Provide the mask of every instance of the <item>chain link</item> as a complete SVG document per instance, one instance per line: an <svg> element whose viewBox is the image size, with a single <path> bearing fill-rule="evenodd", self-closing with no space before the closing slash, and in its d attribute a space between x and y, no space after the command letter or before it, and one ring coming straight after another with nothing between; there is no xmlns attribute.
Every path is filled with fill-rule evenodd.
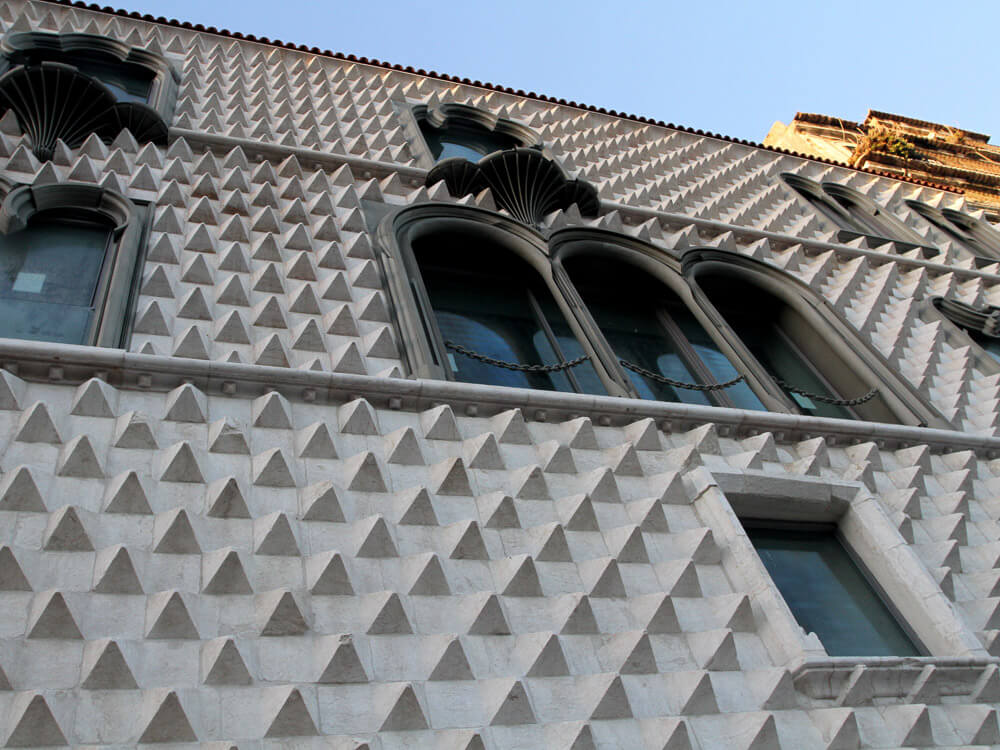
<svg viewBox="0 0 1000 750"><path fill-rule="evenodd" d="M872 399L878 392L878 388L873 388L863 396L852 399L840 399L817 394L798 388L771 374L772 379L780 386L785 389L815 401L827 404L847 407L861 405Z"/></svg>
<svg viewBox="0 0 1000 750"><path fill-rule="evenodd" d="M583 355L570 361L552 365L526 365L508 362L490 357L468 349L450 341L444 341L445 347L462 355L500 368L521 372L536 373L549 373L567 370L589 360L589 355Z"/></svg>
<svg viewBox="0 0 1000 750"><path fill-rule="evenodd" d="M733 379L719 384L700 384L688 383L672 379L646 369L640 366L622 359L618 360L622 366L642 376L674 387L703 392L721 390L732 386L744 380L744 376L740 375Z"/></svg>

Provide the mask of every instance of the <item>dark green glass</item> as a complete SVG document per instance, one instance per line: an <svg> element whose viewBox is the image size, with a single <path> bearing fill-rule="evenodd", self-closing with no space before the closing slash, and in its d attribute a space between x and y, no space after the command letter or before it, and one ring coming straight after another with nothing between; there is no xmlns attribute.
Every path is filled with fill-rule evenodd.
<svg viewBox="0 0 1000 750"><path fill-rule="evenodd" d="M522 145L515 138L478 127L463 125L453 125L442 128L433 127L429 123L421 122L421 130L435 160L438 161L449 158L460 157L475 163L484 156L500 150L510 149Z"/></svg>
<svg viewBox="0 0 1000 750"><path fill-rule="evenodd" d="M780 530L765 528L748 528L747 532L761 559L789 607L804 630L815 633L830 656L920 656L920 652L846 551L832 530Z"/></svg>
<svg viewBox="0 0 1000 750"><path fill-rule="evenodd" d="M89 343L89 331L95 310L95 296L109 241L109 229L93 225L43 223L0 237L0 336L14 338L77 344Z"/></svg>

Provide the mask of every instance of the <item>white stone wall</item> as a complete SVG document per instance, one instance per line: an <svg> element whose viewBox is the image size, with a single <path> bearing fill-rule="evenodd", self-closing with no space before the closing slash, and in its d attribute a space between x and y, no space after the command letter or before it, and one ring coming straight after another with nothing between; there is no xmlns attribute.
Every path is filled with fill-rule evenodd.
<svg viewBox="0 0 1000 750"><path fill-rule="evenodd" d="M126 133L110 146L93 139L43 165L31 155L10 115L0 122L0 175L14 182L70 180L106 185L154 208L130 353L0 341L0 738L10 746L130 746L140 743L211 743L214 747L455 748L863 748L999 746L1000 524L996 366L925 311L928 297L945 293L975 304L1000 303L996 265L981 267L905 211L906 197L961 208L953 194L720 140L405 73L44 2L13 1L0 6L4 30L92 31L162 51L183 73L170 147L139 146ZM471 103L533 127L568 172L598 185L604 210L592 224L641 237L672 253L710 245L770 262L805 280L881 351L955 427L954 432L406 380L360 202L452 201L441 184L429 191L397 107L438 100ZM931 653L920 660L832 659L795 622L752 550L735 514L744 508L834 521ZM885 204L939 249L932 258L891 246L836 245L833 230L777 180L782 171L843 182ZM571 212L548 217L550 227L583 222Z"/></svg>

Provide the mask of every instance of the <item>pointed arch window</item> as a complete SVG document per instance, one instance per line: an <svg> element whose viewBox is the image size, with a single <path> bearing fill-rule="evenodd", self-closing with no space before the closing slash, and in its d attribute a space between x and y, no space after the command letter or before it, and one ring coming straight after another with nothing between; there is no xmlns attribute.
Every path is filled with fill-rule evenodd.
<svg viewBox="0 0 1000 750"><path fill-rule="evenodd" d="M0 337L115 347L125 344L126 323L134 302L134 283L139 263L141 232L138 208L122 196L95 186L66 183L12 189L7 195L0 210Z"/></svg>
<svg viewBox="0 0 1000 750"><path fill-rule="evenodd" d="M860 192L833 182L819 183L793 174L783 174L782 179L814 208L840 228L845 235L843 239L851 239L855 236L862 235L885 241L893 241L925 246L925 240L885 209Z"/></svg>
<svg viewBox="0 0 1000 750"><path fill-rule="evenodd" d="M634 395L645 399L763 410L764 406L745 382L740 381L724 388L713 387L738 379L740 374L675 289L654 273L670 276L664 267L651 264L645 270L627 261L627 251L621 247L615 255L604 255L584 249L576 253L570 244L559 262L597 329L612 358L610 366L620 372L627 389ZM677 274L676 278L683 291L683 283Z"/></svg>
<svg viewBox="0 0 1000 750"><path fill-rule="evenodd" d="M547 266L543 251L533 243L530 233L518 231L512 223L508 232L470 219L470 212L431 205L408 211L400 228L399 256L406 274L398 273L389 258L389 284L397 289L396 303L412 309L401 317L403 328L417 329L419 338L427 344L411 353L413 370L428 376L491 385L586 393L606 393L603 385L577 335L554 297L542 270Z"/></svg>
<svg viewBox="0 0 1000 750"><path fill-rule="evenodd" d="M720 251L696 250L685 255L685 270L699 303L721 330L728 332L746 367L759 375L760 382L781 399L787 409L807 415L893 423L944 426L942 417L923 403L912 388L823 301L801 282L768 265Z"/></svg>

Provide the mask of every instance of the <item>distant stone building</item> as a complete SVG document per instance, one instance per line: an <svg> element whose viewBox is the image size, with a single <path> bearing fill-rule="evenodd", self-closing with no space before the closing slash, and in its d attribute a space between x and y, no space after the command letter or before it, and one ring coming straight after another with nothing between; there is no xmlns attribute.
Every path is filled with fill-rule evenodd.
<svg viewBox="0 0 1000 750"><path fill-rule="evenodd" d="M964 193L969 208L983 211L986 218L993 222L1000 220L1000 147L989 143L990 136L950 126L882 112L870 110L863 121L857 122L821 114L797 113L789 125L776 121L764 140L765 145L900 175L904 175L958 188Z"/></svg>
<svg viewBox="0 0 1000 750"><path fill-rule="evenodd" d="M861 169L547 97L223 31L65 2L10 0L0 5L0 740L6 746L507 750L1000 747L1000 346L1000 242L960 190L935 175L905 176L869 159Z"/></svg>

